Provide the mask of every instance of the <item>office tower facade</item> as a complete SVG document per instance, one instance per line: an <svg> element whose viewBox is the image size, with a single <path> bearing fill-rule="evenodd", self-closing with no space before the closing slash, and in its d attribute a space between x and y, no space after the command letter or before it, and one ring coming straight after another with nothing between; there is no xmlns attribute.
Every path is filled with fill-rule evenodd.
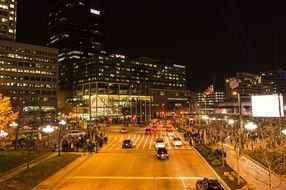
<svg viewBox="0 0 286 190"><path fill-rule="evenodd" d="M275 71L270 71L262 72L260 75L260 85L262 85L266 93L271 94L282 94L285 100L286 94L286 71L284 70L273 70Z"/></svg>
<svg viewBox="0 0 286 190"><path fill-rule="evenodd" d="M194 94L195 103L198 107L203 108L213 108L219 103L224 101L225 99L225 92L221 91L215 91L214 93L207 95L204 93L203 92L195 93Z"/></svg>
<svg viewBox="0 0 286 190"><path fill-rule="evenodd" d="M78 68L77 73L82 73L77 76L75 74L74 79L78 85L75 93L79 100L74 99L80 102L82 109L87 111L85 115L89 118L112 116L120 116L125 115L127 116L136 115L139 120L148 120L156 113L165 108L169 111L173 111L177 107L188 107L188 98L191 92L186 90L186 70L185 66L176 64L171 60L158 60L146 57L132 58L128 58L122 55L113 54L109 56L103 55L97 55L81 61L85 63L82 67ZM65 98L60 102L64 102Z"/></svg>
<svg viewBox="0 0 286 190"><path fill-rule="evenodd" d="M17 11L17 0L1 0L0 3L0 39L9 40L16 40L16 29Z"/></svg>
<svg viewBox="0 0 286 190"><path fill-rule="evenodd" d="M99 1L87 0L54 0L49 11L48 32L48 45L59 49L59 85L61 90L72 90L72 88L76 86L73 76L77 76L82 73L77 73L79 68L84 67L85 62L80 62L78 61L97 54L105 54L105 49L103 39L103 16L102 11L97 3Z"/></svg>
<svg viewBox="0 0 286 190"><path fill-rule="evenodd" d="M57 103L58 79L58 51L57 49L21 43L5 40L0 40L0 93L10 97L13 107L17 109L17 111L24 110L29 117L46 119L45 118L51 119L56 117Z"/></svg>

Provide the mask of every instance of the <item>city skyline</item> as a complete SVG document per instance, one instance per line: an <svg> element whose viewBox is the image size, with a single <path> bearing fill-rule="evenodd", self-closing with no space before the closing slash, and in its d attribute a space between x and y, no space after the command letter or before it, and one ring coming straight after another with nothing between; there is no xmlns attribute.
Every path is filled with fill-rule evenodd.
<svg viewBox="0 0 286 190"><path fill-rule="evenodd" d="M210 84L214 83L215 89L223 90L223 78L229 76L233 75L238 72L247 72L254 73L281 68L284 64L285 57L282 53L285 48L286 37L283 36L284 27L281 23L285 17L283 10L283 6L276 4L269 4L257 1L245 2L232 1L228 2L221 1L213 2L209 1L195 2L191 7L184 3L178 4L173 4L166 2L159 1L153 2L146 1L136 3L128 0L123 2L109 1L105 1L103 4L105 20L105 40L108 54L116 53L123 54L129 57L148 56L152 58L167 58L174 59L177 64L187 65L188 71L188 83L191 90L198 91L202 91L207 88ZM43 45L46 34L45 28L47 23L45 16L49 1L42 2L32 1L27 2L19 1L18 16L19 21L17 38L20 41ZM276 41L273 39L276 33Z"/></svg>

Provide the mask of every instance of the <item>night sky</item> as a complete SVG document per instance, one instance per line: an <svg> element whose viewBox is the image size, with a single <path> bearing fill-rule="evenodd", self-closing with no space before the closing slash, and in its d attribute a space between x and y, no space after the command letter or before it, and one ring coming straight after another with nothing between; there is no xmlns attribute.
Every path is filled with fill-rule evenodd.
<svg viewBox="0 0 286 190"><path fill-rule="evenodd" d="M247 0L199 0L195 1L127 0L105 0L103 5L105 18L105 39L108 53L116 53L123 54L129 57L147 56L153 58L167 58L174 59L176 63L187 66L189 88L194 91L200 91L205 89L211 84L215 84L215 90L223 90L223 77L232 76L238 72L247 72L254 73L283 68L286 64L286 3L277 1ZM18 41L42 45L46 43L47 9L50 0L18 0L18 20L17 37Z"/></svg>

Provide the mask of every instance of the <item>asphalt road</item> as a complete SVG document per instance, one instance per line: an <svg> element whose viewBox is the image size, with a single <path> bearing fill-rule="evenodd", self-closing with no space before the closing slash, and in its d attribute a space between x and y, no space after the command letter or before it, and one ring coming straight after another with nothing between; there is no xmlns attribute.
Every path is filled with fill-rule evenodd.
<svg viewBox="0 0 286 190"><path fill-rule="evenodd" d="M84 156L74 162L42 183L35 189L40 190L40 189L75 190L93 190L97 189L104 190L144 190L148 189L159 190L178 190L195 189L195 184L198 179L205 177L214 177L210 170L206 167L204 163L191 147L185 141L182 147L174 147L172 144L172 139L166 136L165 128L159 127L158 132L151 135L144 135L144 128L127 127L127 134L119 134L120 125L114 127L108 127L104 130L109 139L107 144L99 152ZM166 147L169 152L169 160L157 160L156 156L156 152L154 148L154 140L159 137L163 137L166 142ZM132 139L135 145L135 149L122 149L121 145L124 139ZM180 135L175 132L175 137Z"/></svg>

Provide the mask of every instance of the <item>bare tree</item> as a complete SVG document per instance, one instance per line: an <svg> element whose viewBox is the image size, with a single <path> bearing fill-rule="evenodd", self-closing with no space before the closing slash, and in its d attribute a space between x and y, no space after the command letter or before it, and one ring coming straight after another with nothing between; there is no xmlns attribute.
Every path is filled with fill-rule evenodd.
<svg viewBox="0 0 286 190"><path fill-rule="evenodd" d="M286 163L285 165L286 155L286 145L281 142L285 140L280 135L280 128L276 123L269 121L266 122L264 122L263 126L260 126L260 128L259 133L261 138L259 141L260 145L258 149L254 150L255 155L256 155L254 159L258 160L261 163L267 168L267 173L268 179L267 183L265 180L264 182L268 187L269 190L271 190L274 188L273 183L273 175L277 175L281 176L285 175L285 171Z"/></svg>

